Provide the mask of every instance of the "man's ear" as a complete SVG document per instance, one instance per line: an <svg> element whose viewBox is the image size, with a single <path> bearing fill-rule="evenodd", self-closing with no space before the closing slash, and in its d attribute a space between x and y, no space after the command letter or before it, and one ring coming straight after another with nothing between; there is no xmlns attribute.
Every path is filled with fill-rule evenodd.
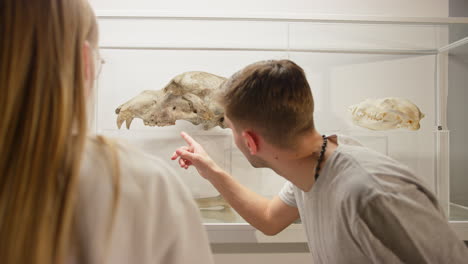
<svg viewBox="0 0 468 264"><path fill-rule="evenodd" d="M249 131L247 130L242 132L242 136L244 140L245 143L249 149L251 155L255 155L258 153L259 149L259 135L252 131Z"/></svg>
<svg viewBox="0 0 468 264"><path fill-rule="evenodd" d="M83 68L85 84L85 96L88 97L91 93L93 78L93 61L92 48L89 43L88 41L85 41L82 47L82 53L83 59L82 57L83 63Z"/></svg>

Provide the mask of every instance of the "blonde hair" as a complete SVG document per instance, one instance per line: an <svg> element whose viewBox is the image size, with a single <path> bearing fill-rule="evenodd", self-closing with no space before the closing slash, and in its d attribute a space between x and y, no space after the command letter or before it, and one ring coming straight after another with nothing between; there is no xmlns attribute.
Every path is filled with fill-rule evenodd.
<svg viewBox="0 0 468 264"><path fill-rule="evenodd" d="M220 97L220 102L224 107L226 116L237 125L254 127L271 143L284 148L295 148L297 137L308 131L314 129L314 122L313 118L314 104L312 93L303 69L290 60L270 60L257 62L247 66L235 74L225 83L223 92Z"/></svg>
<svg viewBox="0 0 468 264"><path fill-rule="evenodd" d="M0 4L0 83L1 90L0 108L0 261L7 264L18 263L44 264L49 263L62 263L73 243L71 236L74 218L74 203L77 190L77 179L80 173L81 158L85 144L87 128L84 61L83 56L83 45L87 41L96 48L98 35L95 15L86 0L44 0L40 1L20 0L2 0ZM103 144L112 145L104 139L100 138ZM113 154L114 168L118 166Z"/></svg>

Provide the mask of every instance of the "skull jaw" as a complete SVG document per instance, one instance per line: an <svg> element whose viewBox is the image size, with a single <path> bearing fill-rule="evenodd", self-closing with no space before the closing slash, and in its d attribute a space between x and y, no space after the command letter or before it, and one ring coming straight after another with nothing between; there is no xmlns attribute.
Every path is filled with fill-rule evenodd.
<svg viewBox="0 0 468 264"><path fill-rule="evenodd" d="M134 118L142 119L145 126L158 127L163 127L176 125L176 120L183 120L191 123L194 125L202 125L203 130L208 130L218 126L224 129L226 128L224 121L224 117L223 115L218 118L214 118L204 119L199 116L188 117L177 117L166 119L154 119L154 116L149 115L149 118L145 117L136 116L128 115L120 115L117 119L117 125L119 130L124 122L126 122L126 128L129 129L132 122Z"/></svg>

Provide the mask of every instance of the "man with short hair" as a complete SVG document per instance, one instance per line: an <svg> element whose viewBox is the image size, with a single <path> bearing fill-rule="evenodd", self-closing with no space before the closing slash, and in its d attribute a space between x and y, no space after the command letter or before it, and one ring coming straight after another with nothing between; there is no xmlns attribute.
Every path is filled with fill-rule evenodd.
<svg viewBox="0 0 468 264"><path fill-rule="evenodd" d="M404 166L391 158L363 147L351 139L343 136L322 136L314 126L313 116L314 104L312 94L303 70L291 60L259 62L248 66L235 74L225 83L221 102L225 109L225 123L231 128L236 144L253 166L270 168L288 181L277 196L269 200L244 187L214 163L201 146L185 133L181 134L189 145L177 149L172 158L177 159L182 169L194 165L201 176L210 181L235 210L250 224L267 235L275 235L291 224L300 216L307 235L309 247L314 263L467 263L468 251L449 225L436 198L428 188Z"/></svg>

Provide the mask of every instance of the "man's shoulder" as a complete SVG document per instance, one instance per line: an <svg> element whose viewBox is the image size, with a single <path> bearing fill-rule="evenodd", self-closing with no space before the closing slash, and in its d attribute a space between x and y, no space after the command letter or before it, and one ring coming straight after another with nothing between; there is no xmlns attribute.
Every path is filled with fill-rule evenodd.
<svg viewBox="0 0 468 264"><path fill-rule="evenodd" d="M416 176L409 168L395 160L385 155L362 146L352 145L343 145L338 148L338 152L331 170L334 174L333 181L336 191L342 198L343 202L349 205L357 208L361 208L373 197L380 194L392 193L412 187L422 190L426 192L430 192L423 181Z"/></svg>
<svg viewBox="0 0 468 264"><path fill-rule="evenodd" d="M411 169L404 164L385 154L359 144L340 144L338 147L334 165L340 169L340 171L347 170L353 170L360 173L363 176L381 175L382 174L406 176L413 178L414 174Z"/></svg>

